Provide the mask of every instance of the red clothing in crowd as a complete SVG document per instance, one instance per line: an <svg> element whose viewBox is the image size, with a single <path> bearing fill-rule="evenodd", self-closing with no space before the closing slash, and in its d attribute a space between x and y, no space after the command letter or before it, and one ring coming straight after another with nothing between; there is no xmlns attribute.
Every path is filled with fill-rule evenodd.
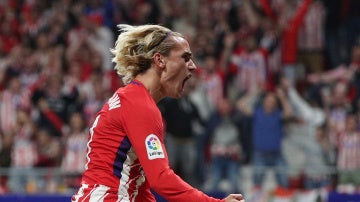
<svg viewBox="0 0 360 202"><path fill-rule="evenodd" d="M297 59L298 45L297 40L298 42L298 35L299 29L301 25L305 15L312 0L304 0L302 4L299 8L297 12L294 16L288 23L288 25L283 32L282 51L282 60L283 64L292 64L296 63Z"/></svg>
<svg viewBox="0 0 360 202"><path fill-rule="evenodd" d="M312 0L303 0L302 4L299 7L296 12L291 19L288 20L287 27L283 30L282 35L282 63L285 64L292 64L296 63L297 59L298 45L298 34L304 18L309 7L312 2ZM276 15L271 9L271 7L268 1L269 0L260 0L261 5L265 13L274 20L276 21L278 20Z"/></svg>

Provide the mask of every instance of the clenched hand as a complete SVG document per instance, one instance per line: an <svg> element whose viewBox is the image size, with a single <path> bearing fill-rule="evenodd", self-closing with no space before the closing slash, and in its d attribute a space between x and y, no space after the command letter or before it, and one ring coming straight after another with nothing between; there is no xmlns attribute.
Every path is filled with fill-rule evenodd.
<svg viewBox="0 0 360 202"><path fill-rule="evenodd" d="M225 198L225 201L227 202L245 202L245 200L241 194L231 194L229 195Z"/></svg>

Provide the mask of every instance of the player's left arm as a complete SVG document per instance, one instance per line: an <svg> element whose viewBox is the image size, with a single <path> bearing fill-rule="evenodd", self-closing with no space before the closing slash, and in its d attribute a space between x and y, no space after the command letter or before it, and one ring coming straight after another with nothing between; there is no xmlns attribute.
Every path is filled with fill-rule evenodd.
<svg viewBox="0 0 360 202"><path fill-rule="evenodd" d="M222 201L207 196L200 191L192 187L175 174L169 166L168 158L163 138L164 128L160 112L143 105L142 106L132 107L127 107L128 111L123 113L123 119L133 120L129 121L124 120L125 124L125 130L134 149L138 157L146 176L146 178L151 188L166 199L170 201L187 201L190 197L194 201Z"/></svg>

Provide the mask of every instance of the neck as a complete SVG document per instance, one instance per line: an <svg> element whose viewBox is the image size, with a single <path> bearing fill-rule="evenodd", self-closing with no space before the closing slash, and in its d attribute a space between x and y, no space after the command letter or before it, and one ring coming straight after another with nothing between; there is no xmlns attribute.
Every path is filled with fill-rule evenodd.
<svg viewBox="0 0 360 202"><path fill-rule="evenodd" d="M161 99L165 97L161 91L160 82L160 77L159 77L157 72L154 69L150 68L149 70L142 74L136 76L135 79L141 82L149 92L152 97L157 104Z"/></svg>

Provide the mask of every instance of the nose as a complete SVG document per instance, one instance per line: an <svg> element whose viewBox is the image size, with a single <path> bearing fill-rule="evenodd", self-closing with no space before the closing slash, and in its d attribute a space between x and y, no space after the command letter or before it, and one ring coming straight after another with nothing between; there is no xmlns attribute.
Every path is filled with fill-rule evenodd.
<svg viewBox="0 0 360 202"><path fill-rule="evenodd" d="M189 63L188 69L192 71L197 69L197 67L193 61L194 60L190 60Z"/></svg>

